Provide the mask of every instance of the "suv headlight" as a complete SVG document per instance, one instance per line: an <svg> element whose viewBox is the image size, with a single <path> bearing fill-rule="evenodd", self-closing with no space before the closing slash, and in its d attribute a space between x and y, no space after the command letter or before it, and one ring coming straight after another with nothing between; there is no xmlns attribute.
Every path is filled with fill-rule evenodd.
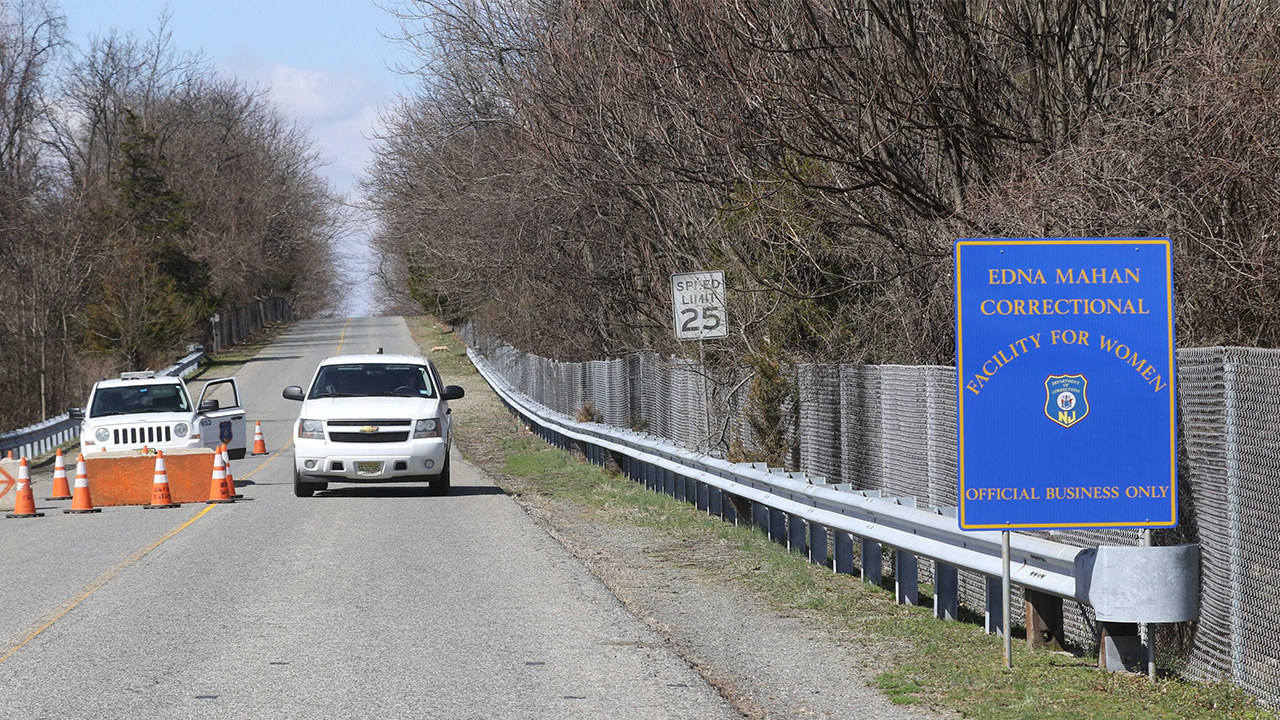
<svg viewBox="0 0 1280 720"><path fill-rule="evenodd" d="M110 432L106 427L96 429L94 436L99 443L105 443L111 438Z"/></svg>
<svg viewBox="0 0 1280 720"><path fill-rule="evenodd" d="M415 439L419 439L431 437L440 437L439 424L437 420L433 419L422 419L416 421L413 437Z"/></svg>
<svg viewBox="0 0 1280 720"><path fill-rule="evenodd" d="M178 438L186 438L190 429L188 423L179 423L174 426L173 431L174 436Z"/></svg>
<svg viewBox="0 0 1280 720"><path fill-rule="evenodd" d="M317 439L324 440L323 422L319 420L302 419L299 423L298 437L308 439Z"/></svg>

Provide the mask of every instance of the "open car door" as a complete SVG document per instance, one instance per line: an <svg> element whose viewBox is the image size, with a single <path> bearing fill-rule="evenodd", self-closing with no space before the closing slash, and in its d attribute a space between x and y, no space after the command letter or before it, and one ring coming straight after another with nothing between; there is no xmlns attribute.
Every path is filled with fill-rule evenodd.
<svg viewBox="0 0 1280 720"><path fill-rule="evenodd" d="M245 412L241 404L235 378L224 378L209 381L203 388L198 405L201 443L205 447L213 448L226 443L229 456L235 460L245 456L247 449L246 426ZM204 410L205 403L216 404L215 408Z"/></svg>

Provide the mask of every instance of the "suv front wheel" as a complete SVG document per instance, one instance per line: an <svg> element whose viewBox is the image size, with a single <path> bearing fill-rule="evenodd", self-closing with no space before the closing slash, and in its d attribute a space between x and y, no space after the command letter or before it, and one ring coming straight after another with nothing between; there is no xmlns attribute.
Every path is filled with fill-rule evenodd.
<svg viewBox="0 0 1280 720"><path fill-rule="evenodd" d="M309 497L319 489L329 489L329 483L309 483L302 479L302 475L298 473L298 468L293 468L293 495L300 497Z"/></svg>
<svg viewBox="0 0 1280 720"><path fill-rule="evenodd" d="M451 462L447 453L446 458L439 474L430 480L430 489L432 495L443 496L449 493L451 483L450 470Z"/></svg>
<svg viewBox="0 0 1280 720"><path fill-rule="evenodd" d="M313 493L318 489L317 485L312 483L303 481L302 477L295 467L293 479L295 497L312 497Z"/></svg>

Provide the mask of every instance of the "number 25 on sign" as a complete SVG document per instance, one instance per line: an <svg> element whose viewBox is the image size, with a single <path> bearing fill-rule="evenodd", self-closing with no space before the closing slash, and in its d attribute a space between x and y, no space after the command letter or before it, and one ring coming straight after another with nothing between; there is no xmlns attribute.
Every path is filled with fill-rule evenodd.
<svg viewBox="0 0 1280 720"><path fill-rule="evenodd" d="M672 275L673 320L677 340L698 340L727 337L728 331L725 304L725 284L723 271L708 271L704 272L678 273Z"/></svg>

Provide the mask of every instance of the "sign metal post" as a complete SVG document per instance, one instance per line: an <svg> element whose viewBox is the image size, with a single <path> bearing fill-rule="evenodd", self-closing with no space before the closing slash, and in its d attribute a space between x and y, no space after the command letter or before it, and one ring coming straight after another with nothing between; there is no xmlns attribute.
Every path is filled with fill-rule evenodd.
<svg viewBox="0 0 1280 720"><path fill-rule="evenodd" d="M1012 669L1011 612L1011 584L1010 531L1002 531L1002 590L1003 616L1003 641L1004 665L1006 669Z"/></svg>

